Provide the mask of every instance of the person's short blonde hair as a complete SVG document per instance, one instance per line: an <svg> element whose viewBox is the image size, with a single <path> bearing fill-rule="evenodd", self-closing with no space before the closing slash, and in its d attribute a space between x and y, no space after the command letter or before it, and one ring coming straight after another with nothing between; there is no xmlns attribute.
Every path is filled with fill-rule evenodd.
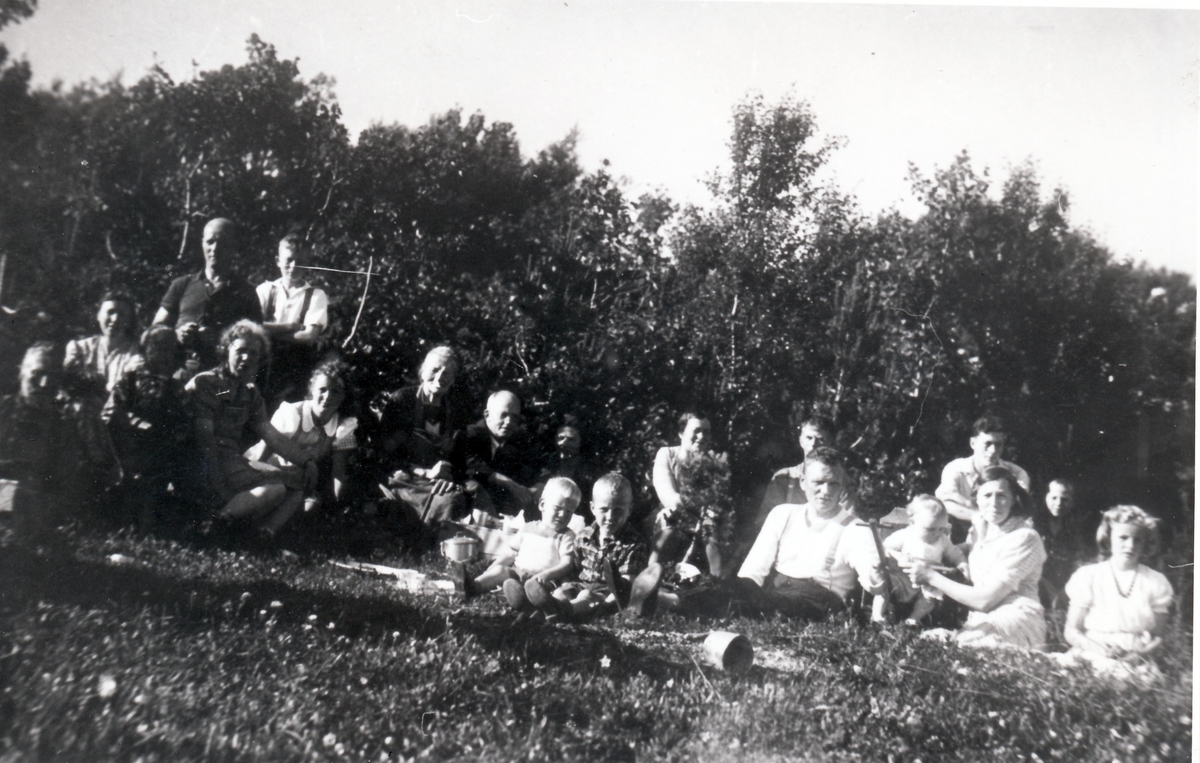
<svg viewBox="0 0 1200 763"><path fill-rule="evenodd" d="M1096 535L1097 546L1101 556L1106 559L1112 556L1111 543L1112 525L1117 524L1128 524L1138 528L1139 549L1139 559L1152 558L1158 553L1160 541L1159 534L1160 520L1150 515L1138 506L1132 505L1118 505L1104 511Z"/></svg>
<svg viewBox="0 0 1200 763"><path fill-rule="evenodd" d="M582 492L576 483L571 479L564 477L553 477L546 484L542 491L541 500L544 501L548 496L555 495L562 495L572 502L573 509L577 509L582 499Z"/></svg>
<svg viewBox="0 0 1200 763"><path fill-rule="evenodd" d="M943 502L935 496L931 494L919 494L911 499L908 504L907 508L910 520L916 516L918 512L932 515L936 521L941 521L947 518L948 513Z"/></svg>
<svg viewBox="0 0 1200 763"><path fill-rule="evenodd" d="M605 490L609 493L621 504L628 508L632 508L633 498L633 493L631 484L627 478L616 472L609 472L598 479L594 484L592 490L593 500L598 493Z"/></svg>

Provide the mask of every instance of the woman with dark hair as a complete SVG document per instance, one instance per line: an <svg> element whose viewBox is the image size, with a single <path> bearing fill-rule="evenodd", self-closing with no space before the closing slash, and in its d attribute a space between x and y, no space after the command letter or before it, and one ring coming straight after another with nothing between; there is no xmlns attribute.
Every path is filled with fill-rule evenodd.
<svg viewBox="0 0 1200 763"><path fill-rule="evenodd" d="M932 587L972 610L955 638L960 644L978 646L1013 646L1041 650L1045 642L1044 610L1039 600L1038 585L1046 555L1041 538L1031 526L1032 500L1013 474L1005 467L993 466L984 470L973 494L980 515L973 528L968 559L970 583L961 583L950 579L917 558L901 564L914 584Z"/></svg>
<svg viewBox="0 0 1200 763"><path fill-rule="evenodd" d="M86 481L106 487L116 486L122 479L122 469L109 433L102 420L102 411L111 392L122 378L143 365L143 358L136 334L135 307L129 296L109 291L100 299L96 317L101 333L84 339L72 340L66 344L63 365L63 388L69 399L71 411L76 422L85 461Z"/></svg>
<svg viewBox="0 0 1200 763"><path fill-rule="evenodd" d="M102 406L108 395L127 370L142 365L142 356L137 336L134 304L127 295L109 292L102 297L98 305L96 317L101 333L87 338L70 341L66 346L64 360L64 386L72 397L95 397Z"/></svg>
<svg viewBox="0 0 1200 763"><path fill-rule="evenodd" d="M305 481L315 481L318 461L329 453L329 442L304 447L283 435L270 423L262 396L254 383L261 362L270 355L270 342L261 325L248 320L240 320L225 329L217 346L222 365L192 377L185 389L194 418L195 440L200 452L208 485L216 495L217 517L228 520L249 519L260 522L258 529L263 539L270 540L302 503ZM294 465L283 468L252 464L243 454L245 447L260 438L274 451Z"/></svg>

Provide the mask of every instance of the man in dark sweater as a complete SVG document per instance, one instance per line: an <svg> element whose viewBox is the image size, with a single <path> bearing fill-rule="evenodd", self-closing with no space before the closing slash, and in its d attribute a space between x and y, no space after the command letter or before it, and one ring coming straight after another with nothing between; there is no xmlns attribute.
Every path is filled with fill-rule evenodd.
<svg viewBox="0 0 1200 763"><path fill-rule="evenodd" d="M163 298L152 323L172 326L189 358L198 360L200 369L207 369L219 364L216 348L221 330L240 319L248 319L260 324L263 320L262 309L253 286L237 275L239 251L236 228L233 222L224 218L215 218L207 223L203 231L202 244L205 266L202 271L173 280Z"/></svg>
<svg viewBox="0 0 1200 763"><path fill-rule="evenodd" d="M520 400L511 391L494 392L489 398L483 422L468 427L465 446L468 478L478 482L480 487L475 496L475 508L489 514L515 515L534 506L534 491L529 487L536 478L536 461L516 438L521 408Z"/></svg>

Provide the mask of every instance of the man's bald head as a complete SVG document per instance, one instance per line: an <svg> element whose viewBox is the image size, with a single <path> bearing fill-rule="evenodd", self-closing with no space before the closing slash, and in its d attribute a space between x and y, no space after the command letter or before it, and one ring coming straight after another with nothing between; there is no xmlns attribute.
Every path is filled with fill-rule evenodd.
<svg viewBox="0 0 1200 763"><path fill-rule="evenodd" d="M507 391L499 391L489 395L485 415L485 422L493 437L502 441L515 433L519 419L521 408L520 399L514 394Z"/></svg>
<svg viewBox="0 0 1200 763"><path fill-rule="evenodd" d="M202 249L204 254L206 269L210 274L223 275L235 268L235 260L238 253L237 230L236 226L231 220L224 218L214 218L205 225L202 238Z"/></svg>

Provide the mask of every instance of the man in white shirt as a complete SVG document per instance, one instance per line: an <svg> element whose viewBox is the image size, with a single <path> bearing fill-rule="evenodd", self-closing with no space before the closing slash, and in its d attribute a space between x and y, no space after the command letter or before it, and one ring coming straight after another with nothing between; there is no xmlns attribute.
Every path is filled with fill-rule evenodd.
<svg viewBox="0 0 1200 763"><path fill-rule="evenodd" d="M318 344L328 324L328 297L323 290L312 286L297 276L295 270L306 252L299 236L292 234L279 241L277 264L282 277L262 283L255 289L265 318L264 327L271 337L273 346L271 370L267 398L270 403L303 396L309 373L318 360Z"/></svg>
<svg viewBox="0 0 1200 763"><path fill-rule="evenodd" d="M876 545L868 527L857 523L854 511L842 502L846 487L844 460L840 453L830 448L817 447L806 456L801 485L809 502L805 504L783 503L772 509L737 575L742 596L761 611L774 610L805 619L821 619L844 608L846 597L858 581L867 592L879 595L884 591L884 580Z"/></svg>
<svg viewBox="0 0 1200 763"><path fill-rule="evenodd" d="M1019 485L1028 491L1031 483L1028 474L1020 467L1001 458L1007 438L1007 429L999 418L992 416L984 416L974 421L970 443L973 455L953 460L944 467L940 484L935 492L936 497L942 501L951 517L953 533L952 541L958 543L965 539L968 531L978 514L974 492L983 472L993 466L1000 466L1011 472Z"/></svg>

